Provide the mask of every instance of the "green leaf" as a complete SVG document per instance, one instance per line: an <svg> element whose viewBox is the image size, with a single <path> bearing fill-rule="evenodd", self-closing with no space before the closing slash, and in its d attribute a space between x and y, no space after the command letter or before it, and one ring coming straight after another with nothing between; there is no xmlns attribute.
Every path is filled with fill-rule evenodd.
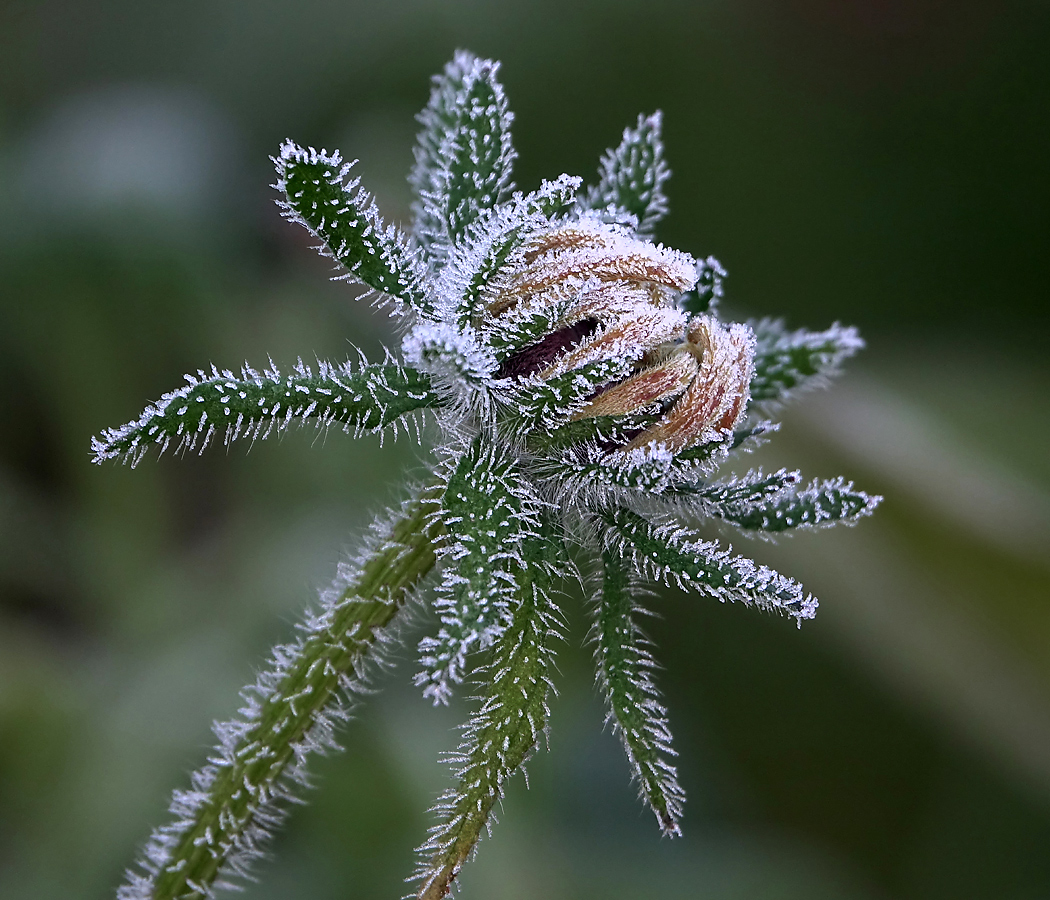
<svg viewBox="0 0 1050 900"><path fill-rule="evenodd" d="M640 448L630 451L609 453L603 448L586 444L574 452L567 452L556 462L567 492L574 494L597 488L596 496L606 488L618 488L643 493L662 493L676 482L682 473L671 454L660 448Z"/></svg>
<svg viewBox="0 0 1050 900"><path fill-rule="evenodd" d="M600 163L600 182L588 195L587 208L601 210L610 205L633 216L638 221L637 230L640 234L651 234L656 223L666 214L668 206L663 186L672 173L663 158L663 146L661 138L662 114L658 111L647 117L640 114L636 128L625 129L621 143L617 148L606 151Z"/></svg>
<svg viewBox="0 0 1050 900"><path fill-rule="evenodd" d="M203 451L214 438L220 437L226 445L239 438L260 439L311 420L319 429L339 425L343 431L356 434L380 430L413 411L440 405L427 375L394 364L366 365L355 371L349 362L337 367L321 361L316 374L300 361L291 375L282 375L273 365L262 373L245 366L238 375L218 369L186 376L188 384L163 396L156 404L149 405L137 420L105 432L91 442L95 463L114 458L137 464L150 448Z"/></svg>
<svg viewBox="0 0 1050 900"><path fill-rule="evenodd" d="M657 422L658 416L633 414L624 416L606 416L590 417L568 422L549 431L540 429L530 436L529 445L539 452L549 453L555 450L563 450L586 444L611 449L624 446L639 432Z"/></svg>
<svg viewBox="0 0 1050 900"><path fill-rule="evenodd" d="M484 335L499 362L504 362L520 351L533 347L569 323L565 318L580 303L577 296L570 295L563 297L532 299L519 303L509 310L491 318L486 324Z"/></svg>
<svg viewBox="0 0 1050 900"><path fill-rule="evenodd" d="M696 453L696 448L675 454L662 444L651 444L629 449L609 449L607 444L588 443L568 449L549 466L551 475L560 478L561 488L573 496L591 491L596 499L608 493L607 488L617 488L644 495L673 495L693 485L723 459L728 452L732 439L728 437L723 441L706 445L704 455Z"/></svg>
<svg viewBox="0 0 1050 900"><path fill-rule="evenodd" d="M697 281L693 290L682 293L678 302L680 308L691 314L704 314L717 315L719 305L724 296L724 283L728 274L719 261L712 255L705 260L697 261Z"/></svg>
<svg viewBox="0 0 1050 900"><path fill-rule="evenodd" d="M750 471L741 477L734 477L725 482L681 486L676 492L677 497L686 502L686 510L692 504L701 515L710 512L712 507L742 509L769 502L798 484L801 477L799 472L782 469L767 475L760 469Z"/></svg>
<svg viewBox="0 0 1050 900"><path fill-rule="evenodd" d="M662 832L667 835L680 835L679 821L685 796L677 780L676 770L669 760L676 755L672 747L666 712L652 678L656 664L648 648L649 643L638 627L636 617L645 612L634 599L628 569L619 555L606 549L603 555L603 572L602 589L593 631L598 674L609 709L607 720L613 722L615 731L621 738L641 794L656 816Z"/></svg>
<svg viewBox="0 0 1050 900"><path fill-rule="evenodd" d="M500 63L481 59L460 50L446 67L444 74L436 79L429 103L419 116L424 128L418 137L415 166L409 180L418 193L416 234L423 245L458 243L467 229L483 210L490 209L503 201L511 188L512 167L516 154L512 147L510 131L512 119L502 87L496 79Z"/></svg>
<svg viewBox="0 0 1050 900"><path fill-rule="evenodd" d="M805 489L780 492L763 498L736 497L728 496L715 506L715 514L743 529L777 533L792 529L819 528L829 527L842 523L853 524L859 519L872 513L882 499L854 489L853 484L840 478L825 481L815 480Z"/></svg>
<svg viewBox="0 0 1050 900"><path fill-rule="evenodd" d="M787 331L781 320L764 319L750 323L755 333L757 344L755 360L755 373L750 384L751 404L774 404L784 402L802 391L825 385L831 377L838 374L842 363L861 349L865 345L856 329L835 324L824 332L813 332L805 330Z"/></svg>
<svg viewBox="0 0 1050 900"><path fill-rule="evenodd" d="M424 638L419 646L423 671L416 676L416 684L424 686L424 696L432 697L435 703L447 703L454 684L463 680L468 652L490 646L506 629L513 613L512 601L520 585L523 542L535 532L536 525L531 498L512 456L478 438L460 458L448 480L442 503L442 521L447 535L443 556L446 563L433 605L442 622L436 636Z"/></svg>
<svg viewBox="0 0 1050 900"><path fill-rule="evenodd" d="M347 269L346 277L356 280L418 311L427 312L433 308L428 293L425 269L400 232L392 226L385 227L371 196L359 187L359 179L346 180L354 163L344 164L339 154L302 148L287 140L274 160L278 174L277 189L284 192L286 199L281 205L284 216L301 224L322 241L325 251Z"/></svg>
<svg viewBox="0 0 1050 900"><path fill-rule="evenodd" d="M564 424L602 386L624 377L630 371L630 363L620 359L611 358L588 363L579 368L542 381L529 379L518 385L511 391L506 402L501 423L508 432L518 438L529 437L535 431L535 444L548 450L559 445L565 438L563 430L580 423ZM586 431L576 430L577 436L598 434L594 428L587 426Z"/></svg>
<svg viewBox="0 0 1050 900"><path fill-rule="evenodd" d="M730 453L736 450L751 452L766 442L769 435L779 429L779 423L761 421L736 430L727 439L685 449L678 454L678 460L690 461L709 466L717 465Z"/></svg>
<svg viewBox="0 0 1050 900"><path fill-rule="evenodd" d="M596 517L605 528L609 548L630 558L635 568L667 583L706 594L722 601L735 600L788 614L799 620L814 617L817 605L816 599L806 594L799 583L745 557L734 556L713 541L704 541L672 520L655 523L632 511L621 508L599 510Z"/></svg>
<svg viewBox="0 0 1050 900"><path fill-rule="evenodd" d="M493 647L492 658L485 669L480 709L471 716L458 751L452 759L459 785L441 796L436 810L443 820L432 830L428 842L420 849L423 859L416 875L421 884L418 896L423 900L445 898L453 880L478 843L483 829L492 825L494 803L503 798L505 781L528 761L546 728L548 695L552 688L550 678L554 664L552 642L560 636L558 611L550 596L552 581L564 564L564 547L556 531L548 526L543 535L526 540L523 549L523 570L516 594L512 621Z"/></svg>

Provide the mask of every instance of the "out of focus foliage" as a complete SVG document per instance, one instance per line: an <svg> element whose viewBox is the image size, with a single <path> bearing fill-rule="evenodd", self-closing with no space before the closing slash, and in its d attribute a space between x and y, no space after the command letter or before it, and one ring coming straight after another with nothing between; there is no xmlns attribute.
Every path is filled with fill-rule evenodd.
<svg viewBox="0 0 1050 900"><path fill-rule="evenodd" d="M392 218L406 206L414 111L426 100L426 78L460 45L503 60L525 189L552 171L592 175L594 147L615 142L623 122L659 105L671 154L670 215L660 237L699 256L714 251L729 270L726 303L747 314L789 310L790 324L824 328L835 315L860 326L871 346L841 386L794 409L776 446L776 463L856 477L888 499L865 529L761 547L763 557L822 597L820 616L798 633L784 622L667 592L649 629L659 647L691 804L682 842L659 842L622 781L627 767L611 735L594 736L602 705L590 690L566 689L551 710L558 753L535 759L529 792L517 785L506 802L516 807L469 875L479 896L781 898L1038 898L1050 895L1050 375L1045 349L1050 271L1049 11L1033 4L853 3L341 3L165 5L42 1L0 9L0 895L107 898L182 772L199 762L212 718L228 716L268 645L281 638L397 478L416 458L408 443L380 456L375 444L290 432L280 442L130 470L89 466L88 439L104 425L127 418L201 362L290 366L303 349L338 359L351 341L371 353L387 335L387 320L354 303L271 206L269 155L286 135L352 152ZM455 720L414 697L411 660L388 676L390 697L345 733L349 751L321 767L311 804L295 813L266 879L249 897L393 897L425 821L416 815L445 783L434 753L455 746ZM586 684L582 609L575 608L562 684Z"/></svg>

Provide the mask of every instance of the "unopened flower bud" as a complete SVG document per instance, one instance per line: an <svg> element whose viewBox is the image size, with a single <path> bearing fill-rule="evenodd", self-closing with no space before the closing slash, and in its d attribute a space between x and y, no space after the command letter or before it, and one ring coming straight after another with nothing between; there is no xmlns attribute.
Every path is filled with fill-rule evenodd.
<svg viewBox="0 0 1050 900"><path fill-rule="evenodd" d="M533 239L522 252L520 267L496 295L488 309L488 328L498 330L502 321L529 310L558 310L552 330L541 340L506 359L500 374L504 377L522 378L534 376L544 380L602 359L621 358L633 362L683 333L687 316L672 304L675 297L695 284L695 264L689 255L634 238L616 227L586 220L550 230Z"/></svg>
<svg viewBox="0 0 1050 900"><path fill-rule="evenodd" d="M584 221L556 228L537 237L523 250L520 266L489 305L489 329L498 329L505 317L521 316L524 310L560 310L552 330L540 340L508 357L501 368L501 377L546 380L605 359L624 359L632 371L626 378L603 387L571 417L575 420L652 414L652 422L620 449L633 450L655 443L663 445L672 453L725 437L740 421L749 400L748 386L754 371L754 337L747 325L722 326L712 315L689 317L675 305L676 298L695 284L696 268L692 257L636 238L606 224Z"/></svg>

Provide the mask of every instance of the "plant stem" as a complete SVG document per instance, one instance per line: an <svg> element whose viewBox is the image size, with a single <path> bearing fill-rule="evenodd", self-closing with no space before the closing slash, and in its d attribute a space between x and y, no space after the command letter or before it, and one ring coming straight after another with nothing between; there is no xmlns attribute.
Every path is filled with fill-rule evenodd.
<svg viewBox="0 0 1050 900"><path fill-rule="evenodd" d="M226 741L204 776L208 780L191 816L169 826L168 839L160 839L171 850L154 878L151 896L156 900L203 900L224 867L242 875L244 864L280 814L273 801L289 798L285 780L304 781L303 763L310 750L321 750L332 744L331 726L346 715L340 690L353 690L366 658L402 606L411 588L432 568L440 525L434 513L441 489L430 487L404 509L356 572L356 577L307 625L298 643L274 651L278 680L241 727L237 740Z"/></svg>

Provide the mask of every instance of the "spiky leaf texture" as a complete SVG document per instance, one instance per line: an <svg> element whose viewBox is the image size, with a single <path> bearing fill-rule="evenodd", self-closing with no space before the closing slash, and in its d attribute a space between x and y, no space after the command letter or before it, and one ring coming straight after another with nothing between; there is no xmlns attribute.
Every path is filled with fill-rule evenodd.
<svg viewBox="0 0 1050 900"><path fill-rule="evenodd" d="M522 580L522 546L536 529L534 502L521 482L521 474L510 455L476 439L459 459L448 480L442 503L442 522L448 535L443 554L445 566L434 604L442 623L436 636L425 638L419 643L423 670L417 677L417 683L424 686L424 695L444 704L449 699L454 683L462 681L469 651L486 648L499 638L510 622L513 613L512 602Z"/></svg>
<svg viewBox="0 0 1050 900"><path fill-rule="evenodd" d="M296 423L314 422L319 429L337 425L356 435L381 429L415 411L440 404L427 375L394 363L354 367L350 362L337 366L319 361L316 373L300 360L291 374L282 375L274 365L260 372L245 365L237 376L231 371L215 369L186 376L187 384L148 406L139 418L118 428L108 429L92 442L95 463L117 458L136 464L154 445L162 453L169 448L202 452L216 436L227 445L238 438L263 439Z"/></svg>
<svg viewBox="0 0 1050 900"><path fill-rule="evenodd" d="M653 811L664 835L680 835L679 823L685 796L678 782L676 768L670 761L676 754L672 747L666 709L661 701L651 675L656 665L649 649L649 643L637 624L637 617L645 612L636 600L639 587L620 554L607 549L602 555L602 579L593 634L599 681L609 709L607 718L621 739L642 797Z"/></svg>
<svg viewBox="0 0 1050 900"><path fill-rule="evenodd" d="M643 117L600 162L600 183L579 199L580 179L564 175L530 193L511 193L511 118L494 63L459 52L433 84L410 180L417 193L411 240L386 225L339 155L284 143L276 159L284 216L306 226L350 277L375 290L403 317L401 354L378 365L336 366L200 371L129 424L105 432L94 444L95 458L138 461L149 448L203 449L212 439L260 438L302 421L361 434L396 425L428 409L439 439L429 487L377 532L289 644L278 646L236 719L216 727L220 745L172 805L174 821L153 834L141 872L129 874L121 900L201 900L244 873L305 777L308 756L330 748L376 652L393 642L400 609L427 571L437 568L428 602L437 622L420 644L424 694L439 703L476 673L481 693L454 760L458 785L444 797L418 873L422 900L443 898L487 826L507 780L529 758L545 728L558 615L555 584L577 577L565 545L600 555L602 571L594 633L599 679L642 792L666 834L677 834L684 796L675 779L667 717L651 677L655 661L638 625L645 582L659 581L802 618L812 617L818 604L799 584L694 533L695 520L715 520L760 536L857 520L878 503L840 478L801 486L800 473L783 470L710 480L730 454L756 446L777 427L756 415L829 377L862 343L853 328L790 332L772 319L745 326L718 319L725 271L713 256L701 260L648 239L667 206L660 115Z"/></svg>
<svg viewBox="0 0 1050 900"><path fill-rule="evenodd" d="M800 584L767 567L758 565L749 559L721 549L717 542L701 540L687 529L673 522L654 522L631 510L620 508L600 512L599 516L606 529L607 544L611 551L626 555L634 569L664 582L712 596L722 601L735 600L788 614L800 621L815 616L817 599L806 593Z"/></svg>
<svg viewBox="0 0 1050 900"><path fill-rule="evenodd" d="M801 477L800 472L783 469L767 474L760 469L749 471L743 476L692 488L691 494L721 509L750 509L780 497L799 484Z"/></svg>
<svg viewBox="0 0 1050 900"><path fill-rule="evenodd" d="M600 505L603 499L626 492L644 495L660 495L684 485L692 484L711 467L711 460L695 460L683 459L660 444L652 444L630 450L608 453L600 445L590 445L562 454L551 468L559 471L561 493L567 497L577 493L588 501L587 505Z"/></svg>
<svg viewBox="0 0 1050 900"><path fill-rule="evenodd" d="M673 515L681 515L702 520L713 516L720 517L730 513L743 513L769 503L783 496L800 482L800 472L782 469L768 475L759 469L748 471L744 476L733 476L726 480L676 485L656 506Z"/></svg>
<svg viewBox="0 0 1050 900"><path fill-rule="evenodd" d="M503 797L503 783L527 761L539 743L540 735L545 732L548 713L547 696L553 688L550 677L554 665L552 644L560 635L559 613L551 597L552 583L564 565L564 551L556 529L548 526L541 535L525 540L522 552L523 570L515 597L512 621L493 647L492 658L481 674L483 687L479 708L471 717L458 750L451 758L459 784L441 796L436 811L441 819L420 851L422 858L417 877L420 883L419 898L435 900L448 894L451 883L476 846L483 828L492 828L494 804Z"/></svg>
<svg viewBox="0 0 1050 900"><path fill-rule="evenodd" d="M827 384L829 379L839 373L842 363L864 347L864 343L856 329L835 324L823 332L815 332L802 329L788 332L782 320L765 319L751 323L756 337L755 373L751 383L751 400L753 404L765 405L782 403L802 391Z"/></svg>
<svg viewBox="0 0 1050 900"><path fill-rule="evenodd" d="M427 311L433 306L427 290L425 268L399 231L394 226L385 226L370 195L360 187L359 179L346 180L355 162L344 163L340 154L301 147L287 140L274 160L278 176L276 187L286 195L281 208L286 218L303 225L322 242L325 252L345 267L347 276L417 311Z"/></svg>
<svg viewBox="0 0 1050 900"><path fill-rule="evenodd" d="M512 167L516 154L512 147L510 129L512 118L503 89L497 79L499 64L460 51L435 82L429 103L420 118L423 128L417 143L416 164L409 179L419 194L416 234L424 245L458 243L479 214L504 200L511 187Z"/></svg>
<svg viewBox="0 0 1050 900"><path fill-rule="evenodd" d="M476 57L466 51L457 51L441 73L433 76L431 92L427 105L416 117L423 128L418 132L414 154L414 164L408 176L409 183L416 195L412 205L415 237L425 249L434 239L443 237L444 227L439 211L426 201L423 195L431 193L441 177L440 173L445 163L440 157L441 148L450 131L455 128L464 90L464 85Z"/></svg>
<svg viewBox="0 0 1050 900"><path fill-rule="evenodd" d="M478 341L474 332L469 326L459 329L446 323L423 320L407 336L401 347L407 362L424 372L465 383L468 390L487 390L496 365L494 358L487 348Z"/></svg>
<svg viewBox="0 0 1050 900"><path fill-rule="evenodd" d="M671 173L664 159L662 136L662 114L658 111L649 116L640 115L636 127L625 129L619 147L606 151L600 162L600 182L588 195L587 204L591 209L603 209L610 206L633 217L637 222L637 233L650 235L656 223L666 214L668 207L663 187Z"/></svg>
<svg viewBox="0 0 1050 900"><path fill-rule="evenodd" d="M883 498L856 490L852 483L839 478L828 480L814 480L805 488L800 490L793 486L763 494L740 492L726 495L715 507L715 515L743 529L771 534L797 529L829 527L841 523L851 524L872 513Z"/></svg>
<svg viewBox="0 0 1050 900"><path fill-rule="evenodd" d="M507 397L505 425L514 433L521 434L538 432L535 437L535 443L552 447L553 431L567 422L584 404L586 400L603 386L622 377L629 371L629 364L617 357L585 364L579 368L548 379L529 379L511 389Z"/></svg>
<svg viewBox="0 0 1050 900"><path fill-rule="evenodd" d="M237 718L214 726L218 742L206 766L193 774L190 791L175 791L170 810L175 820L153 833L138 872L129 872L118 900L202 900L213 895L213 887L225 887L248 876L251 863L261 855L265 840L284 817L283 807L295 799L293 790L307 783L306 761L310 755L337 748L336 733L362 691L376 653L395 638L392 626L411 589L436 561L434 543L441 529L434 509L440 492L430 489L421 493L387 521L378 523L359 559L342 567L334 586L321 597L320 608L304 621L294 642L274 647L268 667L241 693L244 704Z"/></svg>

